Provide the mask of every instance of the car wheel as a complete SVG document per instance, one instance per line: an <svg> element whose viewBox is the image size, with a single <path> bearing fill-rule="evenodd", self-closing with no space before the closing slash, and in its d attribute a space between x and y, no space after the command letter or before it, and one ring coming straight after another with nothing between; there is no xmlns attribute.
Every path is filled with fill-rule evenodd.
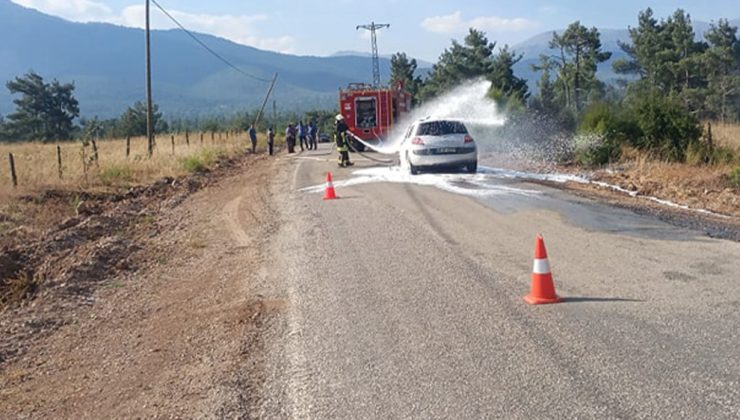
<svg viewBox="0 0 740 420"><path fill-rule="evenodd" d="M467 169L469 173L476 173L477 171L477 161L476 161L468 164L467 165Z"/></svg>
<svg viewBox="0 0 740 420"><path fill-rule="evenodd" d="M407 152L406 159L407 163L408 161L409 168L411 175L417 175L419 172L417 167L412 164L408 154Z"/></svg>

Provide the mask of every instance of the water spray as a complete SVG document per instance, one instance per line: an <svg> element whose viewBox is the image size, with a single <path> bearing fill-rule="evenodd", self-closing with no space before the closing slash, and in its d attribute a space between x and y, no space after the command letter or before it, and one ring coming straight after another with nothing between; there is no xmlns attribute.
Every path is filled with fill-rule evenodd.
<svg viewBox="0 0 740 420"><path fill-rule="evenodd" d="M500 113L495 102L486 96L491 87L491 82L483 79L476 79L471 81L464 83L420 107L415 109L396 124L386 139L377 143L369 143L357 138L365 146L383 154L393 155L398 153L405 133L409 125L422 118L441 119L450 119L462 121L470 126L471 131L479 131L502 126L507 119Z"/></svg>

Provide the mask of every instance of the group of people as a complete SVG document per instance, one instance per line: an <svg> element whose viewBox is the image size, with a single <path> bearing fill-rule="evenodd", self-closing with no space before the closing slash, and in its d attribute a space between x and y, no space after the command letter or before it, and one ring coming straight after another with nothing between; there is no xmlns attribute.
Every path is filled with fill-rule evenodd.
<svg viewBox="0 0 740 420"><path fill-rule="evenodd" d="M306 124L301 121L297 124L289 123L285 131L286 144L289 154L295 153L296 142L298 141L301 150L318 150L318 127L313 120ZM349 132L348 127L342 115L338 114L335 119L335 140L339 157L338 164L343 167L352 166L349 156ZM274 152L275 130L271 124L267 131L267 143L269 156L272 156ZM255 124L251 124L248 130L248 134L251 144L251 152L256 153L257 135Z"/></svg>
<svg viewBox="0 0 740 420"><path fill-rule="evenodd" d="M300 146L301 151L306 150L316 150L318 147L318 128L314 121L310 121L309 124L305 124L300 120L298 124L290 123L286 129L285 134L288 153L294 153L295 151L296 141L298 141Z"/></svg>

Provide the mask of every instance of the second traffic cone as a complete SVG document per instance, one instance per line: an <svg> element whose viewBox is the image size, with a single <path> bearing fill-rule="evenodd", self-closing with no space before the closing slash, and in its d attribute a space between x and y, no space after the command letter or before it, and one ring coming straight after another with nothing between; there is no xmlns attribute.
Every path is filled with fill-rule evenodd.
<svg viewBox="0 0 740 420"><path fill-rule="evenodd" d="M538 235L536 242L533 271L532 275L531 290L529 294L524 297L525 301L531 305L557 303L563 300L556 294L548 259L542 235Z"/></svg>
<svg viewBox="0 0 740 420"><path fill-rule="evenodd" d="M327 172L327 178L325 192L324 200L330 200L337 199L336 193L333 185L331 172Z"/></svg>

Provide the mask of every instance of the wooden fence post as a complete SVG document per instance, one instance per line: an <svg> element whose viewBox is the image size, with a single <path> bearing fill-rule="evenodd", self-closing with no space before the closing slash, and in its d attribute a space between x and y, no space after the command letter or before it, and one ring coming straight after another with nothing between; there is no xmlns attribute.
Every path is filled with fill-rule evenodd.
<svg viewBox="0 0 740 420"><path fill-rule="evenodd" d="M9 153L8 155L10 167L10 169L12 184L14 188L18 185L16 172L13 154Z"/></svg>
<svg viewBox="0 0 740 420"><path fill-rule="evenodd" d="M186 144L189 148L190 143L189 140L189 132L190 131L186 130L185 135Z"/></svg>
<svg viewBox="0 0 740 420"><path fill-rule="evenodd" d="M96 167L99 167L98 158L99 158L98 153L97 145L95 140L94 139L90 142L92 143L93 153L93 160L95 161Z"/></svg>
<svg viewBox="0 0 740 420"><path fill-rule="evenodd" d="M211 138L213 144L215 141L215 134L212 130L211 134Z"/></svg>
<svg viewBox="0 0 740 420"><path fill-rule="evenodd" d="M130 136L127 136L126 139L126 158L128 159L130 155Z"/></svg>
<svg viewBox="0 0 740 420"><path fill-rule="evenodd" d="M171 137L171 143L172 153L174 156L175 152L175 137L173 134Z"/></svg>
<svg viewBox="0 0 740 420"><path fill-rule="evenodd" d="M200 141L201 145L203 144L203 140L204 136L202 131L200 134Z"/></svg>
<svg viewBox="0 0 740 420"><path fill-rule="evenodd" d="M57 149L57 153L58 173L58 178L62 180L63 174L62 157L61 152L61 148L58 144L56 148Z"/></svg>

